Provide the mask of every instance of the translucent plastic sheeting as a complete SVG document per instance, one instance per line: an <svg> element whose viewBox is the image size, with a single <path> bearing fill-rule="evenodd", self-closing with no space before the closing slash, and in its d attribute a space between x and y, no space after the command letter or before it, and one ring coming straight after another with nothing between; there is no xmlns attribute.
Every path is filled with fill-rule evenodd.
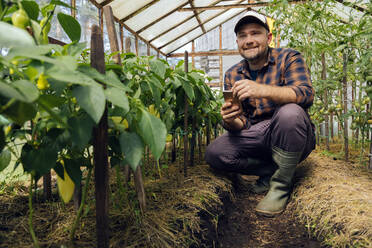
<svg viewBox="0 0 372 248"><path fill-rule="evenodd" d="M201 29L199 28L197 28L197 29L193 31L188 33L188 34L181 37L175 41L171 43L162 49L160 50L166 54L170 53L171 52L188 43L203 33Z"/></svg>
<svg viewBox="0 0 372 248"><path fill-rule="evenodd" d="M110 4L113 10L113 14L120 20L140 9L142 8L151 2L153 1L151 0L137 0L133 1L123 0L116 0L110 3Z"/></svg>
<svg viewBox="0 0 372 248"><path fill-rule="evenodd" d="M83 41L87 42L87 46L90 47L91 27L94 25L99 25L98 10L95 5L91 4L88 0L77 0L76 3L76 18L80 24L81 26L81 40L79 41L83 42Z"/></svg>
<svg viewBox="0 0 372 248"><path fill-rule="evenodd" d="M160 34L166 31L182 22L186 19L193 15L191 12L176 12L159 21L155 24L151 26L147 29L140 33L139 34L147 40L151 40L156 37Z"/></svg>
<svg viewBox="0 0 372 248"><path fill-rule="evenodd" d="M204 24L204 26L206 30L210 30L226 21L232 17L246 10L244 9L236 8L238 9L231 9L222 14L208 22Z"/></svg>
<svg viewBox="0 0 372 248"><path fill-rule="evenodd" d="M183 1L160 1L153 5L142 11L125 22L125 24L131 27L135 31L137 31L156 20L168 13L176 9L189 1L185 0L181 0ZM183 12L184 16L188 16L185 12Z"/></svg>
<svg viewBox="0 0 372 248"><path fill-rule="evenodd" d="M210 20L204 24L204 28L205 28L207 32L211 30L226 21L230 18L246 10L242 9L238 8L239 9L232 9L228 10L220 15ZM197 36L192 35L196 32L191 32L186 34L183 38L187 36L188 40L182 39L178 39L177 41L173 42L162 49L162 51L167 51L167 53L171 52L181 46L185 45L186 43L191 41L197 37L199 36ZM181 41L185 40L185 42ZM178 44L173 44L176 43Z"/></svg>
<svg viewBox="0 0 372 248"><path fill-rule="evenodd" d="M68 43L70 42L70 40L59 23L59 22L57 19L57 14L60 12L65 13L63 14L71 15L71 11L70 9L63 6L57 6L55 12L55 14L52 19L51 24L52 27L50 31L49 36L63 42ZM69 5L69 1L67 0L62 0L62 2L64 2Z"/></svg>
<svg viewBox="0 0 372 248"><path fill-rule="evenodd" d="M187 33L189 33L194 27L198 27L198 21L193 18L188 21L180 25L176 28L173 29L162 36L154 40L154 41L151 43L157 47L159 47L173 40L182 34Z"/></svg>

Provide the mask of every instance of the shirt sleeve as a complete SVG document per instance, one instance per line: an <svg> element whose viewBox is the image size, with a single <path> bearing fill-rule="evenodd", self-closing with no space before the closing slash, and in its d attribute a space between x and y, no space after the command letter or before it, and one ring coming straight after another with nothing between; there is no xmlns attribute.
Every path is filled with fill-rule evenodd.
<svg viewBox="0 0 372 248"><path fill-rule="evenodd" d="M285 82L285 85L291 88L295 91L296 95L296 103L305 109L310 107L312 105L315 93L312 84L309 70L302 55L298 53L291 53L288 57L286 63L284 78Z"/></svg>

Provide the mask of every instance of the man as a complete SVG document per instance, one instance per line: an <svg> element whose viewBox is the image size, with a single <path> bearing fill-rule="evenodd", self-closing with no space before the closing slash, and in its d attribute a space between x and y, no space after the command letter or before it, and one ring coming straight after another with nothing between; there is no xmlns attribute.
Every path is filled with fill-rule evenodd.
<svg viewBox="0 0 372 248"><path fill-rule="evenodd" d="M234 95L242 102L242 108L229 102L225 102L221 109L221 113L224 127L228 132L219 137L208 146L206 153L206 161L212 167L219 170L260 176L251 189L258 194L268 191L266 195L259 203L256 208L257 213L267 216L273 216L280 213L284 210L290 195L293 175L297 164L306 158L315 147L314 126L311 122L306 110L312 105L314 94L309 71L301 54L293 49L280 49L268 48L272 38L265 16L253 11L248 11L237 23L234 29L239 52L244 59L226 72L224 86L226 90L232 90Z"/></svg>

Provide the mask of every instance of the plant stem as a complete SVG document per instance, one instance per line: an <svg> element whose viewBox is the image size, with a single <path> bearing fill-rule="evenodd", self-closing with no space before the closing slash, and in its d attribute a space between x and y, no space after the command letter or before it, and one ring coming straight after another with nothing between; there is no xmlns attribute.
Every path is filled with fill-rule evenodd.
<svg viewBox="0 0 372 248"><path fill-rule="evenodd" d="M5 15L9 8L9 6L5 6L5 7L0 16L0 21L2 21Z"/></svg>
<svg viewBox="0 0 372 248"><path fill-rule="evenodd" d="M156 160L158 170L159 176L160 179L162 177L161 172L159 161L160 160Z"/></svg>
<svg viewBox="0 0 372 248"><path fill-rule="evenodd" d="M70 235L70 241L73 241L75 234L77 228L80 221L81 216L86 202L86 198L88 186L90 182L92 171L93 166L91 166L88 171L87 179L83 188L81 203L79 209L74 223L73 224Z"/></svg>
<svg viewBox="0 0 372 248"><path fill-rule="evenodd" d="M33 177L31 174L31 183L29 189L29 219L28 221L30 234L31 234L34 245L36 248L40 248L38 239L37 238L34 231L32 223L33 219L33 209L32 202L33 194L32 190L33 186Z"/></svg>

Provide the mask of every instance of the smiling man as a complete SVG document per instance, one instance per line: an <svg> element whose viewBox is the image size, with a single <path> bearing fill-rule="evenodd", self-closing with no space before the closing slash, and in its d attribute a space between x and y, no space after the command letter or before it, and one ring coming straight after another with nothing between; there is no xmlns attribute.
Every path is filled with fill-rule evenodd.
<svg viewBox="0 0 372 248"><path fill-rule="evenodd" d="M282 212L285 208L291 192L293 175L297 164L306 158L315 147L314 125L310 121L307 109L312 105L314 94L309 71L301 54L293 49L269 48L272 37L268 26L266 17L254 11L248 11L237 23L234 29L239 52L244 59L229 69L225 74L224 89L233 91L233 95L241 101L241 107L225 101L221 109L224 128L228 131L211 143L208 147L206 153L206 160L212 168L228 172L259 176L256 182L252 184L251 191L255 193L262 193L267 192L266 196L260 201L256 208L257 213L267 216L273 216Z"/></svg>

